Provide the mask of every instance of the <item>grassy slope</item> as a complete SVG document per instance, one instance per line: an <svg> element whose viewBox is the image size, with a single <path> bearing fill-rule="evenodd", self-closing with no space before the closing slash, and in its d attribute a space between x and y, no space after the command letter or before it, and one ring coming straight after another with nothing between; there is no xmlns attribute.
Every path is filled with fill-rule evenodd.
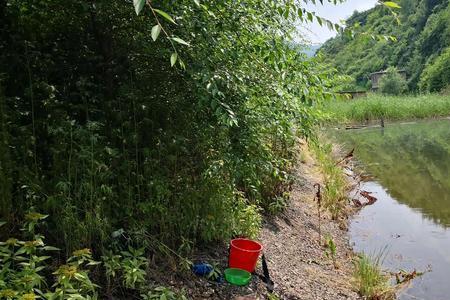
<svg viewBox="0 0 450 300"><path fill-rule="evenodd" d="M332 122L362 122L368 120L379 119L382 117L387 120L417 119L424 118L430 118L450 115L450 95L445 96L430 94L429 95L413 96L399 96L399 97L375 95L370 95L366 98L362 98L353 100L336 101L326 104L323 109L327 116L327 119Z"/></svg>

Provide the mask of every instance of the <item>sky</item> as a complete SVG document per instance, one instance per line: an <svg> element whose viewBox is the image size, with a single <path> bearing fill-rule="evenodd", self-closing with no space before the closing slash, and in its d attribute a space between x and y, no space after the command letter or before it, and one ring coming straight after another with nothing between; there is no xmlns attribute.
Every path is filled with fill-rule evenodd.
<svg viewBox="0 0 450 300"><path fill-rule="evenodd" d="M314 11L319 16L329 20L335 23L338 23L342 20L344 20L352 15L355 10L360 11L368 10L376 5L377 0L348 0L341 4L334 5L325 1L323 6L318 0L316 5L309 3L306 7L306 11ZM314 44L321 44L330 38L335 36L336 33L328 30L327 26L322 27L316 23L303 25L299 29L303 35L305 35L308 40Z"/></svg>

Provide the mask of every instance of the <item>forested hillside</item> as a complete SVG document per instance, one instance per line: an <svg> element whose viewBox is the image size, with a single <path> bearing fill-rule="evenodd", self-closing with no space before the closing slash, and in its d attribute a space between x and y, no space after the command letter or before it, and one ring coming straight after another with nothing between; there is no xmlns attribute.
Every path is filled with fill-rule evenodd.
<svg viewBox="0 0 450 300"><path fill-rule="evenodd" d="M364 12L355 12L347 21L348 25L359 27L354 40L346 35L341 35L326 42L321 49L325 61L353 78L352 89L370 89L369 74L392 66L406 71L410 91L439 91L446 87L450 82L450 4L448 0L402 0L398 2L401 7L398 11L398 20L392 20L390 11L385 7L379 6ZM375 36L382 33L395 37L383 39Z"/></svg>

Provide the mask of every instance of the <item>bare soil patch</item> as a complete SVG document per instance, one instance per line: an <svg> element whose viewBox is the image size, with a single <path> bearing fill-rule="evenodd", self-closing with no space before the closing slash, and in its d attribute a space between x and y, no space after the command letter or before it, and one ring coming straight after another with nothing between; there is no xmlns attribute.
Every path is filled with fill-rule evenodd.
<svg viewBox="0 0 450 300"><path fill-rule="evenodd" d="M319 244L319 232L318 227L317 204L313 201L315 192L313 185L322 182L322 177L311 157L307 157L304 162L300 164L296 170L296 181L292 194L292 200L285 213L266 223L261 234L261 240L266 248L266 255L272 278L275 283L275 291L284 299L359 299L358 295L352 290L351 279L353 254L349 245L347 230L347 220L333 221L327 213L322 213L321 227L322 243ZM329 236L337 246L335 261L325 255L324 236Z"/></svg>

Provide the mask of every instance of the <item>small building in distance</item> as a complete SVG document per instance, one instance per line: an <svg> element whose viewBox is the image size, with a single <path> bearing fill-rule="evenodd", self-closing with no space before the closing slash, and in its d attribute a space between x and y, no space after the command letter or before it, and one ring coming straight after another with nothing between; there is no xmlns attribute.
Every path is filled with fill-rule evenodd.
<svg viewBox="0 0 450 300"><path fill-rule="evenodd" d="M372 73L369 75L372 85L372 91L376 92L379 88L379 81L386 73L386 71L380 71ZM406 79L406 71L404 70L398 70L398 73L403 77Z"/></svg>

